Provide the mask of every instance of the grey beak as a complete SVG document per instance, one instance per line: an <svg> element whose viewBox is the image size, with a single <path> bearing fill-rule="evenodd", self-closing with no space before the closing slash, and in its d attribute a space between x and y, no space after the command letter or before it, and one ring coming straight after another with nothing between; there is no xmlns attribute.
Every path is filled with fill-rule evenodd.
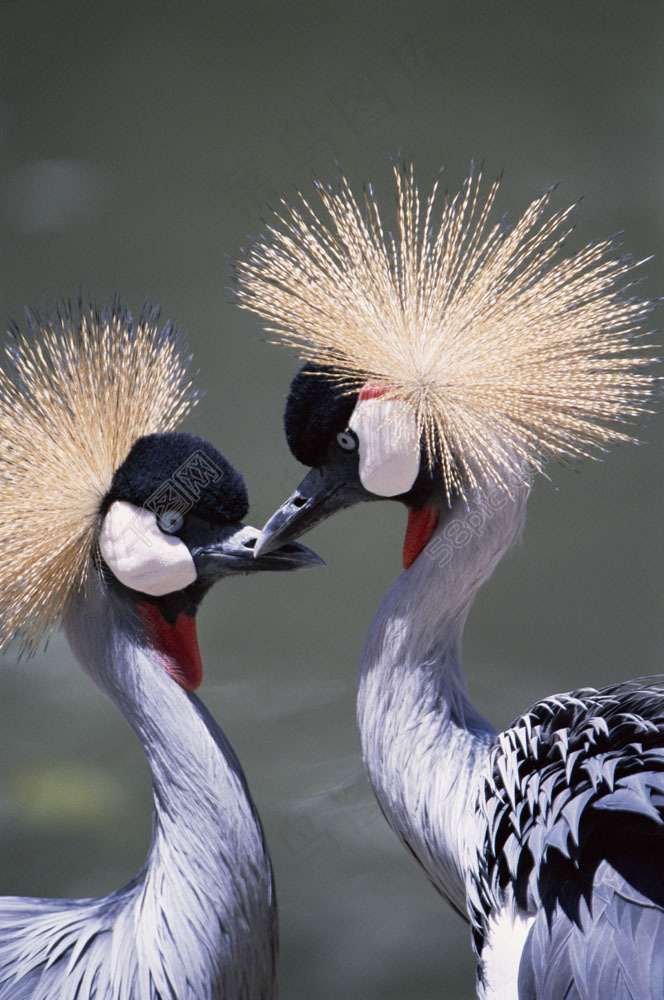
<svg viewBox="0 0 664 1000"><path fill-rule="evenodd" d="M238 524L226 526L218 532L214 539L205 539L202 544L191 548L192 554L199 578L213 580L223 576L239 573L243 574L261 571L286 571L309 568L324 565L324 561L312 550L305 546L295 542L284 545L277 544L269 553L256 556L256 550L261 534L259 530L250 526Z"/></svg>
<svg viewBox="0 0 664 1000"><path fill-rule="evenodd" d="M292 541L313 528L332 514L356 503L371 498L361 486L339 480L334 471L324 466L310 470L295 491L270 518L264 527L256 544L254 552L256 559L273 552L281 546Z"/></svg>

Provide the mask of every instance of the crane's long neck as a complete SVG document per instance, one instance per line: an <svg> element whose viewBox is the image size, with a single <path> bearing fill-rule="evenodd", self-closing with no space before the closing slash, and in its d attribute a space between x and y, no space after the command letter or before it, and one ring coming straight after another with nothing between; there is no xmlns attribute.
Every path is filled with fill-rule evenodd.
<svg viewBox="0 0 664 1000"><path fill-rule="evenodd" d="M508 492L490 493L487 502L472 493L466 502L458 501L452 511L443 511L431 541L409 569L404 571L383 599L367 637L360 668L358 700L358 723L368 775L387 820L421 865L431 881L460 911L465 914L465 860L472 819L472 803L479 772L496 731L469 703L461 663L461 643L465 621L475 594L521 529L528 489L523 485Z"/></svg>
<svg viewBox="0 0 664 1000"><path fill-rule="evenodd" d="M267 998L275 996L276 910L271 868L261 826L239 763L227 739L199 700L184 690L168 675L159 657L141 635L139 617L128 627L126 607L119 607L93 574L85 593L71 609L66 621L67 635L79 661L123 712L142 745L151 771L154 797L153 837L148 860L130 887L129 913L124 915L133 931L140 976L164 979L162 996L172 996L168 980L182 984L176 996Z"/></svg>

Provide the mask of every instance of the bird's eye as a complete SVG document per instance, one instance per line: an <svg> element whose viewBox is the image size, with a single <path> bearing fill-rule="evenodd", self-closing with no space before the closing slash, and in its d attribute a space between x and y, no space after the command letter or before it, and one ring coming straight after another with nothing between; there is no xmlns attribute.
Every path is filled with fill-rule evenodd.
<svg viewBox="0 0 664 1000"><path fill-rule="evenodd" d="M337 434L336 439L339 446L343 449L349 451L355 450L357 447L357 438L353 433L346 431Z"/></svg>
<svg viewBox="0 0 664 1000"><path fill-rule="evenodd" d="M166 533L172 534L178 531L183 526L183 517L181 513L175 510L169 510L159 515L158 520L159 527Z"/></svg>

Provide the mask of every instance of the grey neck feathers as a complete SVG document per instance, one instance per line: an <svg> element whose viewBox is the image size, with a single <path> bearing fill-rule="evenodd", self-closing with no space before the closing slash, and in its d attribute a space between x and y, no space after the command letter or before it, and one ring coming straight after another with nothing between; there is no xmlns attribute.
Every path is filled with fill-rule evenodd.
<svg viewBox="0 0 664 1000"><path fill-rule="evenodd" d="M371 625L360 665L358 700L358 721L366 769L381 807L393 829L419 862L430 880L464 916L466 853L474 843L471 832L473 800L481 768L496 731L469 703L461 663L463 626L476 593L519 533L524 521L528 487L520 486L508 492L495 490L483 501L473 492L466 501L457 501L452 510L443 509L432 539L410 568L404 571L386 594Z"/></svg>
<svg viewBox="0 0 664 1000"><path fill-rule="evenodd" d="M181 688L165 671L153 649L146 645L138 620L133 620L126 603L102 584L92 570L86 592L73 603L65 623L67 637L80 663L123 713L142 745L152 774L154 802L153 838L146 865L126 890L126 903L114 934L125 926L137 964L136 983L152 983L157 995L232 1000L266 1000L276 995L275 976L277 929L272 874L262 829L239 762L221 730L198 699ZM121 987L107 996L125 997ZM140 990L134 995L153 996Z"/></svg>

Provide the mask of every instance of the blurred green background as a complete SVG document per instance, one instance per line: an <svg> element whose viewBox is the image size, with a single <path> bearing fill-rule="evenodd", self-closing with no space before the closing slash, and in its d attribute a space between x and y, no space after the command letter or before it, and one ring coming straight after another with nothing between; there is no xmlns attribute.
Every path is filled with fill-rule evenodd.
<svg viewBox="0 0 664 1000"><path fill-rule="evenodd" d="M296 360L264 342L256 322L229 302L229 260L260 227L265 204L311 186L311 173L333 180L338 160L355 185L371 179L383 201L393 199L389 154L413 154L421 187L427 189L442 164L452 190L460 184L472 158L485 159L490 177L505 169L498 206L513 218L544 188L559 180L556 208L586 195L577 214L579 241L625 231L624 244L636 257L656 256L644 269L643 293L663 293L664 9L658 0L535 0L372 2L97 3L7 0L0 7L0 317L21 320L24 303L36 306L83 291L102 301L119 291L135 311L148 297L186 328L207 396L187 426L212 440L246 474L252 499L251 521L259 526L301 477L280 431L283 400ZM275 866L281 912L281 995L296 1000L419 1000L473 997L473 964L467 928L431 890L381 818L364 778L354 720L355 673L368 623L383 592L398 572L405 513L394 504L355 509L321 527L310 539L329 564L322 572L226 581L206 602L199 627L206 674L201 693L239 752L266 828ZM618 449L605 461L540 479L532 497L526 533L480 596L467 628L465 658L471 696L499 727L545 693L658 672L662 666L662 417L655 415L641 433L645 446ZM44 654L25 664L6 654L0 670L0 892L43 895L101 895L126 881L144 860L150 834L149 776L126 724L77 668L59 635Z"/></svg>

